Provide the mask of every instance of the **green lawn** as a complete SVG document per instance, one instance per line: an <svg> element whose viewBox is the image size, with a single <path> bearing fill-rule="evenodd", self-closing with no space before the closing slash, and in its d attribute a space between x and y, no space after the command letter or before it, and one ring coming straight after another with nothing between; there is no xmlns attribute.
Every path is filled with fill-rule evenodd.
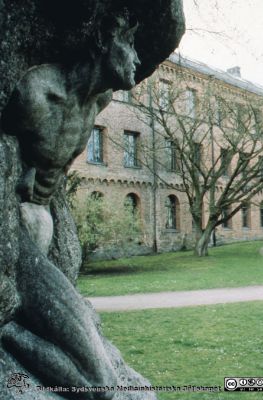
<svg viewBox="0 0 263 400"><path fill-rule="evenodd" d="M78 287L81 293L86 296L121 295L131 293L189 290L226 287L238 287L242 286L263 284L263 257L259 251L263 245L259 240L255 242L247 242L223 246L209 250L209 256L204 258L195 257L191 251L169 253L150 256L143 256L117 260L92 263L87 266L85 275L81 275L78 281Z"/></svg>
<svg viewBox="0 0 263 400"><path fill-rule="evenodd" d="M251 302L247 303L176 309L153 310L119 313L101 313L104 334L120 349L124 358L127 363L150 380L152 385L175 386L193 385L200 386L221 386L223 390L224 376L263 376L263 302ZM218 393L169 393L161 392L157 395L160 400L189 399L216 399L225 400L234 399L238 400L263 399L263 393L232 393L223 391Z"/></svg>

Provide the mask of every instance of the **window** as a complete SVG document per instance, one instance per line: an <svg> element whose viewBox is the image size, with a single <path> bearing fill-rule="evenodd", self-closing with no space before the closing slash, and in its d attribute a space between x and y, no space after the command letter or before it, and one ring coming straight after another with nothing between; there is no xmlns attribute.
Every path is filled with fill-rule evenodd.
<svg viewBox="0 0 263 400"><path fill-rule="evenodd" d="M165 207L166 205L166 229L179 229L179 203L175 195L169 195L166 200Z"/></svg>
<svg viewBox="0 0 263 400"><path fill-rule="evenodd" d="M103 163L103 138L102 129L100 128L95 127L92 131L87 145L87 161L93 163Z"/></svg>
<svg viewBox="0 0 263 400"><path fill-rule="evenodd" d="M167 111L169 107L170 95L170 82L165 80L160 80L159 85L160 85L159 88L160 88L159 93L160 97L159 98L159 107L163 110Z"/></svg>
<svg viewBox="0 0 263 400"><path fill-rule="evenodd" d="M124 204L131 212L134 217L136 216L138 209L139 199L137 195L133 193L130 193L126 196Z"/></svg>
<svg viewBox="0 0 263 400"><path fill-rule="evenodd" d="M222 214L222 218L226 218L230 215L231 211L231 208L229 207L225 207L224 209L223 207ZM229 230L232 226L231 225L231 219L228 219L222 222L222 227L224 228L228 228Z"/></svg>
<svg viewBox="0 0 263 400"><path fill-rule="evenodd" d="M123 102L129 103L131 100L131 92L129 91L122 90L120 91L121 93L121 98Z"/></svg>
<svg viewBox="0 0 263 400"><path fill-rule="evenodd" d="M188 116L192 118L195 118L196 116L196 90L191 89L187 89L186 92L186 111Z"/></svg>
<svg viewBox="0 0 263 400"><path fill-rule="evenodd" d="M242 227L244 228L248 228L250 227L250 223L249 206L248 204L243 204L241 209L242 219Z"/></svg>
<svg viewBox="0 0 263 400"><path fill-rule="evenodd" d="M166 142L167 162L167 166L168 170L172 171L176 171L178 169L176 145L176 142L173 140L167 139Z"/></svg>
<svg viewBox="0 0 263 400"><path fill-rule="evenodd" d="M229 150L222 148L220 150L221 165L222 171L222 175L225 176L229 176L231 174L229 158Z"/></svg>
<svg viewBox="0 0 263 400"><path fill-rule="evenodd" d="M263 229L263 202L261 202L260 207L260 225Z"/></svg>
<svg viewBox="0 0 263 400"><path fill-rule="evenodd" d="M137 156L138 148L138 138L139 134L135 132L125 132L124 135L124 166L127 167L138 167L138 160Z"/></svg>

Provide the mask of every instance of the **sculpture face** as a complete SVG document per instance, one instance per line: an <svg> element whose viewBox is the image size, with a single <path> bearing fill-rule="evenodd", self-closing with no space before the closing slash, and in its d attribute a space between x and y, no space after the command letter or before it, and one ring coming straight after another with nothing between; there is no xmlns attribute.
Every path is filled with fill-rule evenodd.
<svg viewBox="0 0 263 400"><path fill-rule="evenodd" d="M109 78L112 82L112 89L116 90L120 89L127 90L131 89L136 84L135 79L136 68L140 63L135 49L134 48L134 29L127 30L129 31L118 30L112 38L109 45L108 50L107 65L106 63L107 74Z"/></svg>

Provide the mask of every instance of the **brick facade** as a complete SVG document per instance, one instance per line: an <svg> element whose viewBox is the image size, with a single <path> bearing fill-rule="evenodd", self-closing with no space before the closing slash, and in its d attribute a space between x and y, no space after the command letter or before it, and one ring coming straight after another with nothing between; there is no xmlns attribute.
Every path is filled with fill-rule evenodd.
<svg viewBox="0 0 263 400"><path fill-rule="evenodd" d="M174 171L169 170L164 163L158 164L158 178L155 177L152 171L153 167L151 158L149 155L149 164L147 168L147 158L144 154L144 162L128 166L124 164L125 141L130 133L135 136L130 139L132 147L133 139L137 141L137 148L140 153L140 144L147 143L150 150L152 148L153 134L151 127L144 124L138 119L132 105L129 93L117 92L109 106L96 118L96 126L102 130L102 160L98 162L87 162L87 150L82 153L75 161L72 167L85 179L80 191L82 195L88 195L95 191L101 192L107 198L115 199L116 207L123 207L126 195L133 193L137 196L139 211L143 229L143 239L147 247L152 248L156 247L158 251L176 250L186 246L190 247L193 240L192 218L189 211L189 205L185 194L179 190L181 182ZM159 73L163 74L170 79L180 79L182 88L194 90L196 96L210 81L213 72L213 83L219 92L227 97L241 99L251 95L254 99L263 95L263 89L219 71L212 70L207 67L197 63L184 61L183 65L179 63L178 58L174 55L159 67ZM263 239L263 230L261 214L259 205L263 198L263 194L257 194L255 204L252 201L248 213L248 227L242 227L242 215L240 211L232 218L227 227L220 226L216 230L217 243L244 240ZM171 202L174 202L176 218L172 226L167 226L167 208ZM204 218L206 218L206 204L204 204ZM164 182L170 183L169 188ZM221 184L224 185L224 177ZM216 189L220 192L220 186ZM214 151L219 152L219 148Z"/></svg>

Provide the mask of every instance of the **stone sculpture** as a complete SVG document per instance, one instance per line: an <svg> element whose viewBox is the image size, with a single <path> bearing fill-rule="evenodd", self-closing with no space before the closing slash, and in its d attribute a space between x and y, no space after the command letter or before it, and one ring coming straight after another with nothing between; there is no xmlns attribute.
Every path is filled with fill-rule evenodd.
<svg viewBox="0 0 263 400"><path fill-rule="evenodd" d="M2 192L0 199L2 228L6 225L6 232L0 235L1 270L0 353L1 379L0 388L5 400L16 399L24 389L24 399L44 399L59 398L54 392L36 392L36 386L62 387L59 396L76 399L154 399L154 393L109 391L76 393L72 388L103 387L116 387L120 385L143 385L149 382L125 365L118 352L101 334L98 318L91 305L80 296L74 286L80 263L80 253L72 219L69 214L64 194L64 178L73 160L85 147L97 114L109 103L113 90L129 89L146 76L176 47L185 29L181 0L159 0L154 5L149 1L108 1L82 0L76 1L22 0L18 6L16 1L0 1L1 73L4 78L1 84L1 131L0 154ZM147 51L150 46L152 55Z"/></svg>

